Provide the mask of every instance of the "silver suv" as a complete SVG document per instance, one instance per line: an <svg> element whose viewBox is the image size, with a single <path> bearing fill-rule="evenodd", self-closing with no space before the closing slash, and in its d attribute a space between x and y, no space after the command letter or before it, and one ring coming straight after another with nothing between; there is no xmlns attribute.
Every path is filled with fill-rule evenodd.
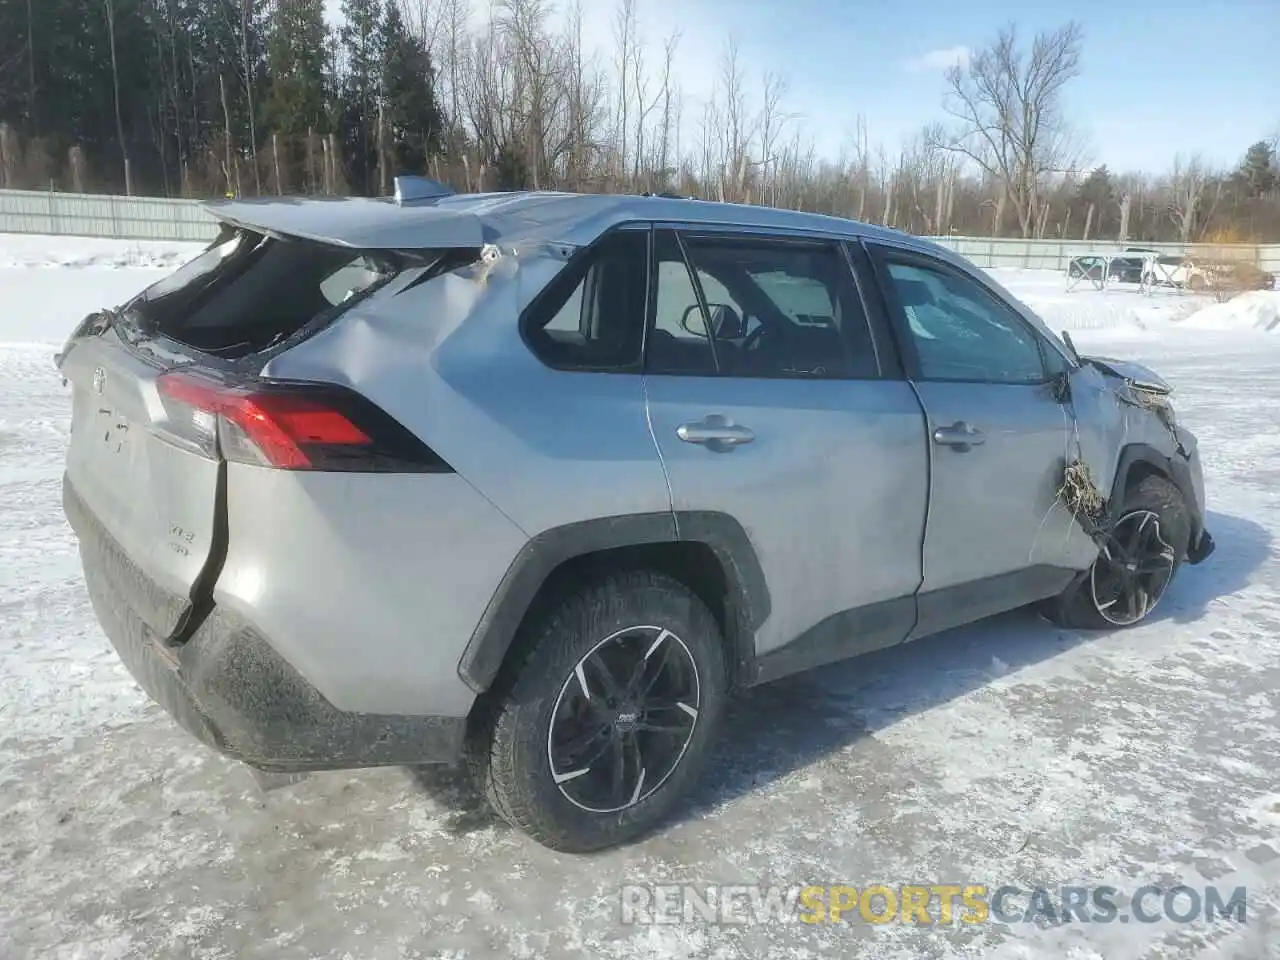
<svg viewBox="0 0 1280 960"><path fill-rule="evenodd" d="M1083 358L985 274L935 244L855 222L787 211L671 198L550 194L451 196L423 181L401 180L396 200L225 202L209 207L224 229L204 254L125 305L84 319L57 360L75 398L63 498L98 619L137 681L199 740L260 770L281 772L468 759L498 814L549 847L583 852L629 840L657 823L698 776L732 691L1033 603L1068 626L1110 628L1146 618L1182 563L1210 553L1196 439L1175 420L1165 382L1134 364Z"/></svg>

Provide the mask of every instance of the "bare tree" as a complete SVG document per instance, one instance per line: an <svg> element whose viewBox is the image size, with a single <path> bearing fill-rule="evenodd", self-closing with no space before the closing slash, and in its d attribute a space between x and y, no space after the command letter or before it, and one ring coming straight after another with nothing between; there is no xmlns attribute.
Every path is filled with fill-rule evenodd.
<svg viewBox="0 0 1280 960"><path fill-rule="evenodd" d="M258 194L262 194L262 189L256 130L255 108L253 95L254 81L249 46L253 0L240 0L240 31L242 68L248 114L251 157L252 155L256 190Z"/></svg>
<svg viewBox="0 0 1280 960"><path fill-rule="evenodd" d="M716 105L719 123L717 131L718 153L716 165L720 182L721 199L740 201L747 199L747 182L750 145L755 133L753 121L749 109L738 43L735 36L730 35L722 58L719 84L714 101Z"/></svg>
<svg viewBox="0 0 1280 960"><path fill-rule="evenodd" d="M1174 168L1169 178L1169 215L1178 231L1178 237L1182 243L1189 243L1200 237L1212 219L1222 197L1222 177L1210 171L1199 156L1192 156L1188 161L1179 156L1174 158Z"/></svg>
<svg viewBox="0 0 1280 960"><path fill-rule="evenodd" d="M34 31L33 0L26 0L26 44L28 75L28 120L34 126L38 123L37 108L36 66L35 54Z"/></svg>
<svg viewBox="0 0 1280 960"><path fill-rule="evenodd" d="M451 28L452 7L457 6L457 0L450 0L437 4L427 0L389 0L399 3L407 28L411 34L419 40L427 51L435 58L438 54L437 45L442 31L447 33Z"/></svg>
<svg viewBox="0 0 1280 960"><path fill-rule="evenodd" d="M679 112L678 93L674 88L672 73L674 58L680 37L679 31L675 30L667 38L664 45L663 70L660 91L662 105L660 134L656 173L662 188L666 189L672 176L671 163L672 158L671 141L674 123L677 127L676 134L677 138L675 156L679 154L678 138Z"/></svg>
<svg viewBox="0 0 1280 960"><path fill-rule="evenodd" d="M618 74L617 111L615 118L616 129L619 140L615 172L616 177L628 169L629 109L630 105L629 84L633 59L638 42L636 36L636 0L622 0L615 14L614 28Z"/></svg>
<svg viewBox="0 0 1280 960"><path fill-rule="evenodd" d="M652 168L651 159L645 156L646 134L651 116L660 103L662 92L660 87L651 99L649 93L649 77L647 73L644 56L645 50L644 45L639 39L636 25L633 19L631 35L631 71L636 107L634 153L631 168L632 182L638 184L642 181L642 169L647 170ZM624 3L632 4L635 0L624 0Z"/></svg>
<svg viewBox="0 0 1280 960"><path fill-rule="evenodd" d="M955 65L946 72L949 94L945 108L956 124L942 136L938 145L967 157L1002 185L1005 195L1016 212L1023 237L1030 237L1037 225L1046 175L1066 168L1072 150L1071 131L1061 111L1061 94L1065 85L1079 73L1082 32L1078 24L1070 23L1055 30L1036 34L1029 54L1019 47L1015 26L1004 28L992 45L975 53L965 65Z"/></svg>
<svg viewBox="0 0 1280 960"><path fill-rule="evenodd" d="M107 23L113 86L115 115L118 139L122 155L126 195L133 196L133 190L131 164L123 124L116 46L115 15L114 0L105 0L105 10Z"/></svg>
<svg viewBox="0 0 1280 960"><path fill-rule="evenodd" d="M1198 226L1208 219L1203 208L1208 175L1202 160L1197 156L1185 160L1181 157L1175 158L1173 170L1170 177L1168 211L1179 233L1180 240L1185 243L1190 242L1197 231Z"/></svg>
<svg viewBox="0 0 1280 960"><path fill-rule="evenodd" d="M760 199L774 205L777 201L777 153L780 136L793 117L782 109L787 87L785 78L766 70L762 79L762 99L758 122L759 136L759 165L762 172L763 187Z"/></svg>

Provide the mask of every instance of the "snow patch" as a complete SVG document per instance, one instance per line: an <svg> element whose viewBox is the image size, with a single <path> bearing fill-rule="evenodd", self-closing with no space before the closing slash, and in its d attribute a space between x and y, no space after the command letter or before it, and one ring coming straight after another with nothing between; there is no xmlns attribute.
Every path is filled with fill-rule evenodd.
<svg viewBox="0 0 1280 960"><path fill-rule="evenodd" d="M992 271L1056 329L1084 330L1078 341L1122 338L1107 351L1150 364L1177 385L1179 415L1200 437L1218 552L1204 566L1183 570L1156 620L1131 630L1075 634L1018 612L759 689L725 734L713 768L667 827L631 847L589 858L559 857L495 823L475 799L443 775L392 769L318 775L279 793L258 795L246 771L193 742L138 690L96 625L58 498L70 403L50 356L83 314L122 301L164 274L170 261L136 243L0 236L0 642L0 937L5 957L308 956L319 958L576 956L642 958L769 956L961 957L1261 960L1280 944L1280 779L1277 774L1280 661L1280 438L1270 406L1280 392L1280 339L1247 326L1190 324L1177 319L1210 304L1189 294L1065 288L1065 277L1054 271ZM891 925L620 926L619 884L940 882L958 878L991 884L1110 883L1128 892L1144 883L1249 886L1248 925L1072 924L1053 929L992 925L979 930Z"/></svg>
<svg viewBox="0 0 1280 960"><path fill-rule="evenodd" d="M203 244L184 242L117 240L112 239L61 237L0 233L0 269L30 268L161 269L173 270L205 248Z"/></svg>
<svg viewBox="0 0 1280 960"><path fill-rule="evenodd" d="M1203 330L1226 331L1251 330L1280 331L1280 291L1252 291L1240 294L1225 302L1211 305L1200 310L1181 321L1181 326Z"/></svg>

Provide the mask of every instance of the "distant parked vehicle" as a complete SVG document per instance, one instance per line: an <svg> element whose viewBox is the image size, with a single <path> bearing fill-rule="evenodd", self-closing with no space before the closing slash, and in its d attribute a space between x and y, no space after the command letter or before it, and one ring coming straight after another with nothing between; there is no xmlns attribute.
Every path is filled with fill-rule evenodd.
<svg viewBox="0 0 1280 960"><path fill-rule="evenodd" d="M1141 282L1145 260L1141 257L1112 257L1100 254L1073 257L1068 266L1068 276L1072 279L1086 278L1100 284L1107 282L1116 282L1137 283Z"/></svg>
<svg viewBox="0 0 1280 960"><path fill-rule="evenodd" d="M1082 256L1073 258L1068 265L1068 276L1073 279L1086 278L1097 282L1101 282L1106 279L1107 271L1107 258L1100 256Z"/></svg>
<svg viewBox="0 0 1280 960"><path fill-rule="evenodd" d="M1208 285L1206 274L1186 257L1178 255L1164 255L1155 258L1142 277L1142 281L1148 285L1190 289L1196 291L1205 289Z"/></svg>
<svg viewBox="0 0 1280 960"><path fill-rule="evenodd" d="M1141 282L1146 259L1142 256L1137 257L1115 257L1110 260L1110 279L1113 281L1137 284Z"/></svg>
<svg viewBox="0 0 1280 960"><path fill-rule="evenodd" d="M1205 278L1207 285L1213 289L1234 292L1273 289L1275 282L1274 275L1265 271L1253 264L1241 261L1202 261L1198 265Z"/></svg>

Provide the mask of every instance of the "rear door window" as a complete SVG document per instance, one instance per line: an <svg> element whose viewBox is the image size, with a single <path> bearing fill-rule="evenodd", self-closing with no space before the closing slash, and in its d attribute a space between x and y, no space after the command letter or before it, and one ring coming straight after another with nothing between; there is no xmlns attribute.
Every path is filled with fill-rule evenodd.
<svg viewBox="0 0 1280 960"><path fill-rule="evenodd" d="M655 242L656 290L653 326L648 349L647 369L651 372L769 378L861 379L878 377L879 369L868 322L840 245L827 241L696 235L680 239L670 231L659 231Z"/></svg>

